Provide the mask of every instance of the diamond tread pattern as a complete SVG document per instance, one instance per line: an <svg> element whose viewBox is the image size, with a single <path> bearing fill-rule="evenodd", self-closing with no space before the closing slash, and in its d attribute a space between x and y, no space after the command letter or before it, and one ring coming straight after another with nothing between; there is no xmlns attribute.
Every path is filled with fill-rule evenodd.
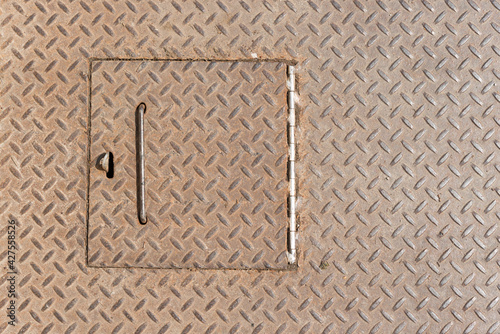
<svg viewBox="0 0 500 334"><path fill-rule="evenodd" d="M287 115L286 64L273 62L95 61L92 65L91 112L91 140L89 247L89 264L93 266L175 268L283 269L287 267L286 247L287 217ZM144 134L147 225L138 222L136 200L135 109L140 102L146 102ZM114 177L109 179L95 167L99 155L109 151L114 153Z"/></svg>
<svg viewBox="0 0 500 334"><path fill-rule="evenodd" d="M496 1L313 1L134 1L39 1L1 1L0 111L0 214L3 222L15 218L19 225L19 326L11 328L3 317L0 328L3 333L464 333L499 333L499 220L500 126L498 81L500 4ZM87 225L86 221L89 81L89 58L251 59L255 56L267 59L297 60L297 106L299 250L297 271L197 270L93 268L86 265Z"/></svg>

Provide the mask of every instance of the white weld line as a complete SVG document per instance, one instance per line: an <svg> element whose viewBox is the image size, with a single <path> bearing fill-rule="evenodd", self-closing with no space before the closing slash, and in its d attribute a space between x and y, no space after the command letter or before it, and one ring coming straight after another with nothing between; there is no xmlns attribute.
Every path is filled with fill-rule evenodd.
<svg viewBox="0 0 500 334"><path fill-rule="evenodd" d="M289 114L288 127L289 133L288 137L289 143L289 188L290 192L289 197L289 214L290 216L288 241L289 245L288 260L290 264L296 264L296 186L295 163L296 144L295 141L295 130L296 126L295 117L295 66L288 66L288 78L287 82L288 90L288 108Z"/></svg>

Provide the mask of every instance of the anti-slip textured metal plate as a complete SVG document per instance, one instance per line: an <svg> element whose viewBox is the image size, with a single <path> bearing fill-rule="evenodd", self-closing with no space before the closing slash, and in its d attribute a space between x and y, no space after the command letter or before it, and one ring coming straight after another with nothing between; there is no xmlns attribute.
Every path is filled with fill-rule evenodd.
<svg viewBox="0 0 500 334"><path fill-rule="evenodd" d="M223 1L44 1L1 1L1 102L0 214L3 222L12 217L19 223L18 327L12 328L1 319L3 333L482 333L499 333L499 218L500 128L498 80L500 3L493 1ZM86 260L87 224L86 218L89 93L89 58L288 59L297 61L297 143L298 213L299 217L298 264L297 270L196 270L100 268L89 267ZM0 304L4 308L9 300L3 295Z"/></svg>
<svg viewBox="0 0 500 334"><path fill-rule="evenodd" d="M287 267L287 162L288 158L286 64L277 62L161 61L93 61L91 76L91 137L88 247L90 265L116 267L278 269ZM148 222L140 225L137 212L136 169L136 108L142 101L147 105L144 124L146 209ZM114 177L108 179L105 172L96 168L98 157L106 152L112 152L114 159Z"/></svg>

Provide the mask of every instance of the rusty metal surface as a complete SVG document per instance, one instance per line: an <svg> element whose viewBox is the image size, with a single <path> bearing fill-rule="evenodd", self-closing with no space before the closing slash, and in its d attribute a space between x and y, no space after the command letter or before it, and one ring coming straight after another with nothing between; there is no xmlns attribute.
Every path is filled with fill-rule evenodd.
<svg viewBox="0 0 500 334"><path fill-rule="evenodd" d="M2 333L458 333L498 333L500 328L498 271L499 219L500 127L498 81L500 3L493 1L242 1L238 2L160 1L40 1L29 2L1 1L0 106L0 212L2 223L12 218L18 222L19 322L15 329L0 319ZM86 262L87 226L86 218L89 85L89 58L288 59L297 61L297 161L299 233L297 270L288 271L109 268L92 268ZM8 301L2 294L0 301L3 309Z"/></svg>
<svg viewBox="0 0 500 334"><path fill-rule="evenodd" d="M288 151L287 140L286 65L274 62L139 61L93 61L91 67L91 138L88 248L89 264L93 266L114 267L279 269L287 267L287 167ZM137 212L136 169L136 131L135 110L142 101L147 107L144 118L145 176L147 224L140 225ZM114 177L110 178L96 167L98 156L111 151L114 156Z"/></svg>

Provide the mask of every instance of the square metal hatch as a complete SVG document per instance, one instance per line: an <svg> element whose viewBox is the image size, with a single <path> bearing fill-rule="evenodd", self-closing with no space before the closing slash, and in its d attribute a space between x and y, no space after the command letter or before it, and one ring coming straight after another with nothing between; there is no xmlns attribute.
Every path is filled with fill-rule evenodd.
<svg viewBox="0 0 500 334"><path fill-rule="evenodd" d="M286 65L280 62L268 61L233 62L229 61L98 60L91 62L90 151L88 265L104 267L279 269L287 267L287 163L288 159ZM136 173L136 129L135 110L140 103L146 103L144 120L145 174L145 203L148 222L143 225L138 221ZM99 156L107 152L113 153L113 178L97 168Z"/></svg>

